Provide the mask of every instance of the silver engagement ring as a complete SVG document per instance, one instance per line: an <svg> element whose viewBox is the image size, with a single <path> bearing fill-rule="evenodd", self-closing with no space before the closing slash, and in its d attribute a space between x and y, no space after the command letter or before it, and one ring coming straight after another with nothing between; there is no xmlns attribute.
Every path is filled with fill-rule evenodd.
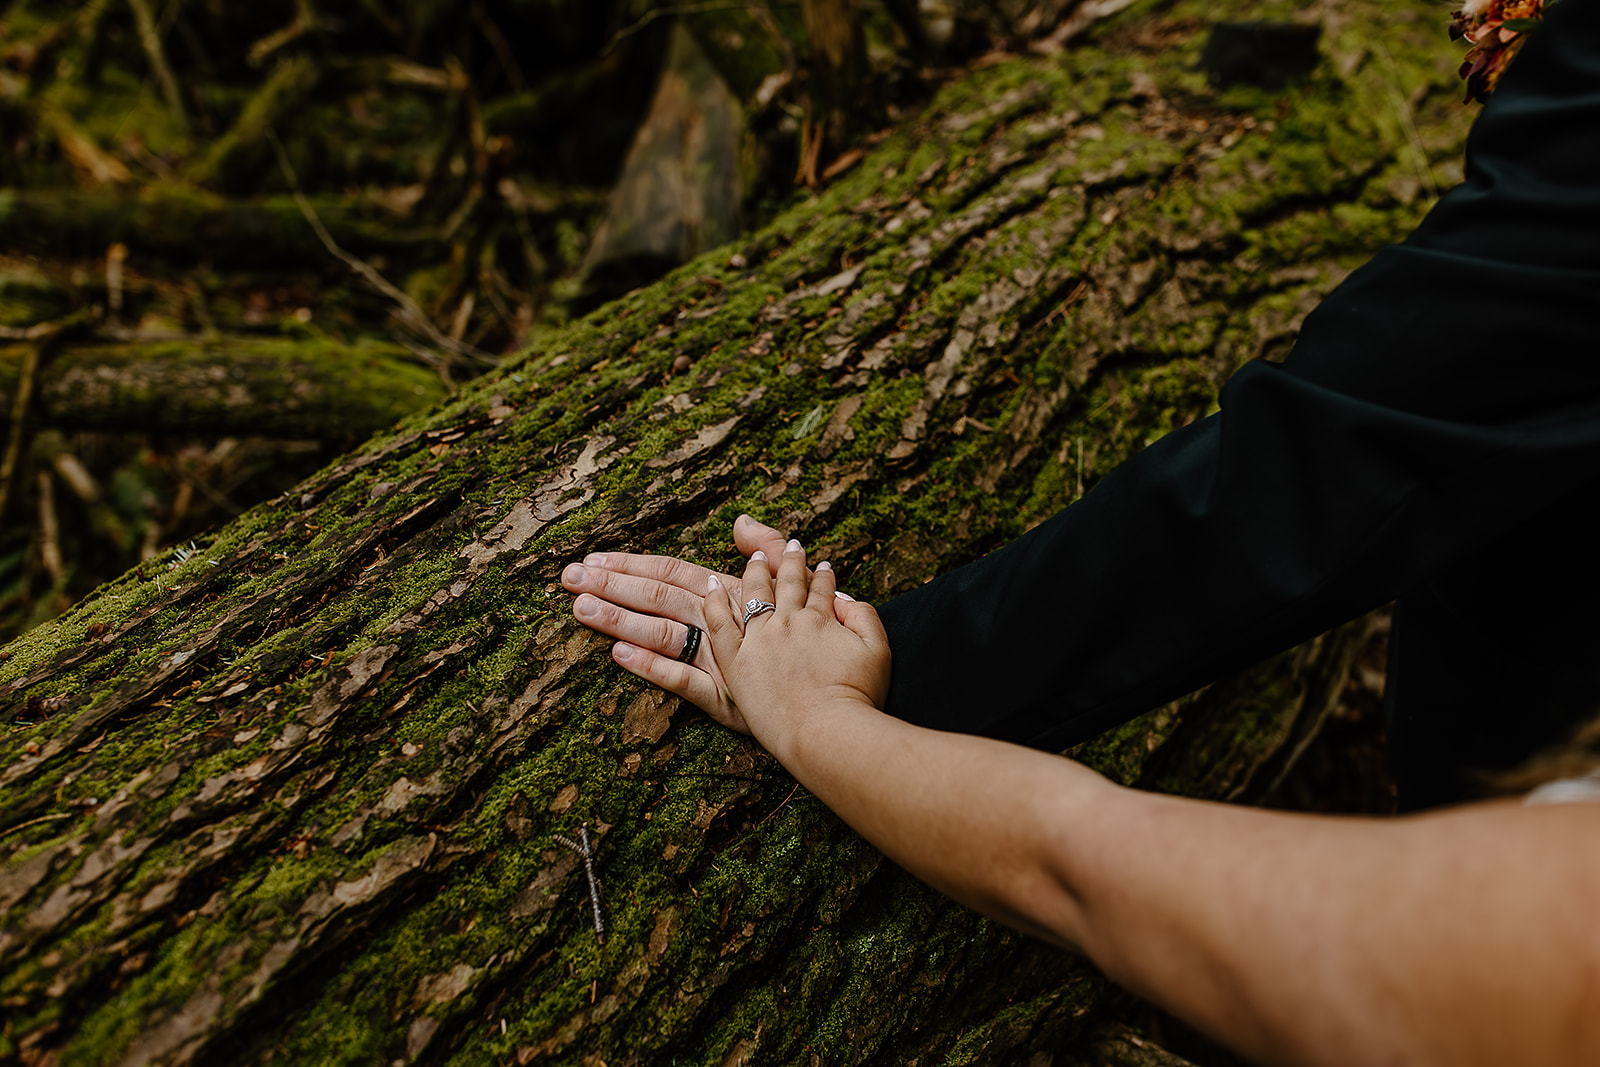
<svg viewBox="0 0 1600 1067"><path fill-rule="evenodd" d="M747 627L752 618L768 612L773 612L777 609L775 604L752 598L746 602L742 625Z"/></svg>

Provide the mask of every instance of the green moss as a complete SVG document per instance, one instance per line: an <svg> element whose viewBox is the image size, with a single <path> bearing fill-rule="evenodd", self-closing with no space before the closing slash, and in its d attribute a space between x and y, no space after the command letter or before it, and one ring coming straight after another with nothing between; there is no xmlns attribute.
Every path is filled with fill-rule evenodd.
<svg viewBox="0 0 1600 1067"><path fill-rule="evenodd" d="M98 657L52 676L24 698L81 686L94 706L252 596L264 602L155 703L136 707L81 761L72 789L112 792L132 765L180 764L179 776L141 807L134 831L168 834L125 877L128 887L156 886L196 847L169 820L211 780L251 764L361 650L400 644L384 674L244 810L261 815L263 840L231 861L220 913L181 925L172 911L141 919L155 956L124 985L85 995L67 1061L115 1060L143 1025L181 1003L214 972L236 993L270 939L290 935L308 896L360 876L385 849L432 832L441 851L420 880L360 919L358 936L272 991L285 1020L265 1041L282 1061L369 1063L403 1057L414 1018L439 1020L438 1059L507 1060L614 1004L543 1061L562 1064L623 1055L711 1064L760 1032L758 1059L806 1063L806 1048L885 1060L913 1041L930 1062L964 1062L988 1041L1093 1008L1104 989L1079 965L1055 957L1005 1005L1020 942L911 883L742 742L683 708L659 745L624 739L624 709L646 689L570 628L564 594L546 592L563 562L591 546L685 551L727 567L726 521L742 509L801 526L810 541L843 546L852 588L890 591L988 549L1054 510L1147 441L1214 409L1216 386L1239 364L1291 339L1300 315L1351 259L1423 208L1391 192L1410 142L1401 122L1363 118L1389 90L1361 67L1346 81L1331 67L1293 91L1209 94L1192 73L1130 47L1003 63L944 90L930 112L840 181L754 237L755 265L735 272L723 249L541 340L523 358L369 442L361 470L340 459L284 500L253 510L171 571L157 560L9 650L0 683L30 674L136 604L153 614L120 638L117 667ZM542 493L598 435L629 451L581 490L593 495L434 607L430 598L468 576L460 553L525 497ZM513 919L518 898L563 853L553 839L581 821L609 826L596 855L611 938L596 943L582 872L569 874L550 909ZM1077 753L1119 781L1137 780L1151 749L1186 721L1188 705L1141 718ZM1225 718L1216 757L1234 767L1280 726L1294 694L1277 674ZM966 328L964 356L909 456L890 462L906 420L928 394L927 369ZM78 959L114 939L110 903L46 946ZM729 440L679 468L645 465L736 412L743 416ZM565 664L540 713L501 733L504 709L551 666ZM347 545L433 497L446 502L423 521L354 559ZM6 979L34 1023L62 1010L32 991L49 977L38 963ZM420 983L465 962L480 972L458 998L418 1003ZM818 515L809 503L840 468L876 465L842 502ZM839 402L860 395L851 439L822 460L817 448ZM1149 74L1185 121L1155 122L1133 89ZM377 805L401 777L440 789L389 812ZM66 734L64 715L5 735L6 748ZM415 433L451 426L477 426L445 452ZM855 286L834 294L794 294L859 265ZM8 789L7 803L44 803L58 780ZM255 689L205 703L232 670L247 672ZM497 428L478 422L495 394L520 410ZM25 838L32 849L86 828L75 819ZM889 351L869 373L856 362L882 339ZM1190 790L1204 777L1190 768L1161 784ZM676 933L647 959L662 913ZM427 609L426 624L396 636L399 621ZM565 785L579 786L571 808L550 810ZM839 331L858 343L836 366ZM375 497L380 481L417 488ZM82 869L77 859L36 896ZM1190 3L1170 16L1216 15Z"/></svg>

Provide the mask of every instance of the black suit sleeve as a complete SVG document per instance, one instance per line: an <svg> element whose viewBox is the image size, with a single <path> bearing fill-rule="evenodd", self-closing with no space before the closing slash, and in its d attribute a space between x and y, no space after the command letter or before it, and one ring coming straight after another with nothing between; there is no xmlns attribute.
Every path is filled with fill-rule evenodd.
<svg viewBox="0 0 1600 1067"><path fill-rule="evenodd" d="M992 555L888 602L882 610L895 658L888 711L918 723L1057 750L1403 594L1482 549L1600 477L1600 1L1562 0L1532 35L1469 137L1466 181L1443 198L1413 235L1358 270L1309 317L1287 361L1247 365L1223 388L1220 413L1167 436L1102 480L1085 498Z"/></svg>

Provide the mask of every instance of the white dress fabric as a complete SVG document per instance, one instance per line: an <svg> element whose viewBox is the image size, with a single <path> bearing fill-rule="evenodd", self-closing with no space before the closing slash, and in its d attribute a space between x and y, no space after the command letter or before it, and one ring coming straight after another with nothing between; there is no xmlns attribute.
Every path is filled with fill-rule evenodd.
<svg viewBox="0 0 1600 1067"><path fill-rule="evenodd" d="M1600 767L1584 776L1562 779L1546 783L1532 790L1524 799L1525 805L1583 802L1600 802Z"/></svg>

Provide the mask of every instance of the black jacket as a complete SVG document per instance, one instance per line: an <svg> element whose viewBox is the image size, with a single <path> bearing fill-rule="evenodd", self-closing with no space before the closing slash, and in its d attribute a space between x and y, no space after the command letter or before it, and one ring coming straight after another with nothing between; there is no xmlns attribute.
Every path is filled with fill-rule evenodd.
<svg viewBox="0 0 1600 1067"><path fill-rule="evenodd" d="M1600 592L1600 536L1572 536L1600 477L1600 0L1562 0L1533 33L1469 136L1465 182L1444 196L1413 235L1352 274L1306 321L1297 345L1283 364L1252 363L1226 383L1219 413L1165 437L1106 477L1083 499L1000 551L887 603L882 609L895 657L889 712L923 724L1057 750L1395 598L1416 634L1463 618L1448 606L1484 582L1541 622L1586 583ZM1428 725L1401 742L1425 764L1474 762L1505 766L1551 738L1577 711L1548 712L1551 694L1535 693L1537 728L1485 726L1483 741L1454 752L1447 711L1418 711ZM1425 693L1458 655L1459 640L1437 634L1412 656L1410 691ZM1489 664L1504 684L1467 686L1482 707L1471 714L1496 720L1495 693L1516 694L1519 655ZM1595 637L1586 660L1600 664L1600 601L1570 614ZM1600 698L1600 669L1591 681L1559 681L1570 703ZM1448 799L1457 786L1442 782L1411 796L1412 805ZM1553 579L1560 587L1522 603L1518 588ZM1535 574L1508 553L1539 552ZM1431 603L1407 618L1411 598Z"/></svg>

